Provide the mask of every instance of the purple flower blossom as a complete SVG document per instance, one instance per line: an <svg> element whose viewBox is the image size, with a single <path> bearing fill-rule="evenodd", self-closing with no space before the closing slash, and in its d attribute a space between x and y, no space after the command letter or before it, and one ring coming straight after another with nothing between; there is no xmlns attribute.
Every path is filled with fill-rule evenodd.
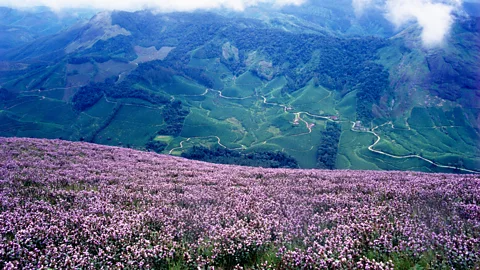
<svg viewBox="0 0 480 270"><path fill-rule="evenodd" d="M413 262L427 261L430 268L472 269L480 264L480 178L475 175L428 174L405 172L296 170L252 168L212 164L120 148L55 140L0 138L0 268L9 269L68 268L166 268L180 263L189 268L217 266L234 269L256 268L263 269L394 269L397 257Z"/></svg>

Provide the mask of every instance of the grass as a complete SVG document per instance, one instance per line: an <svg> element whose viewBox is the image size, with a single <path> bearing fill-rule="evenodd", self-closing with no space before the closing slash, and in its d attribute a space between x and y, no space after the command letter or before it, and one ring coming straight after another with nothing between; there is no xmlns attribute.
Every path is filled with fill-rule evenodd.
<svg viewBox="0 0 480 270"><path fill-rule="evenodd" d="M375 163L378 168L384 170L413 170L418 171L431 172L435 170L435 167L420 159L416 158L401 159L397 159L386 156L376 153L371 152L366 149L363 149L358 152L358 156L364 159L364 160L368 160Z"/></svg>
<svg viewBox="0 0 480 270"><path fill-rule="evenodd" d="M108 102L103 98L102 98L93 106L87 110L85 112L93 117L103 117L107 115L108 115L108 113L114 109L115 105L114 103L110 103Z"/></svg>
<svg viewBox="0 0 480 270"><path fill-rule="evenodd" d="M135 64L120 62L112 60L102 63L97 63L95 64L98 71L94 79L95 82L102 82L111 77L115 77L122 73L127 73L135 69L136 65Z"/></svg>
<svg viewBox="0 0 480 270"><path fill-rule="evenodd" d="M259 92L264 95L271 93L274 91L282 89L287 83L287 81L285 77L283 76L278 76L273 79L265 84L264 87L260 88L260 90Z"/></svg>
<svg viewBox="0 0 480 270"><path fill-rule="evenodd" d="M379 150L393 155L402 156L412 154L402 146L395 141L381 140L375 147L376 150Z"/></svg>
<svg viewBox="0 0 480 270"><path fill-rule="evenodd" d="M374 170L378 170L379 168L375 163L370 160L364 158L360 152L363 148L364 150L366 146L373 144L374 137L372 134L355 132L351 131L348 123L345 123L342 127L343 132L340 137L339 145L339 149L337 157L336 167L340 169L351 169ZM342 167L347 166L349 167Z"/></svg>
<svg viewBox="0 0 480 270"><path fill-rule="evenodd" d="M65 91L69 91L61 88L59 89L52 90L46 91L38 92L38 96L44 96L45 98L54 99L61 101L64 101L64 97L67 96L65 92Z"/></svg>
<svg viewBox="0 0 480 270"><path fill-rule="evenodd" d="M158 131L163 127L164 123L161 109L153 109L136 106L123 105L110 124L95 137L95 142L98 143L110 145L122 145L142 148L150 139Z"/></svg>
<svg viewBox="0 0 480 270"><path fill-rule="evenodd" d="M34 86L37 87L42 87L46 89L56 88L60 88L65 86L66 82L65 74L66 72L66 67L63 65L59 65L56 69L51 72L47 77L45 77L43 81L37 85Z"/></svg>
<svg viewBox="0 0 480 270"><path fill-rule="evenodd" d="M315 168L317 163L317 149L318 148L315 147L308 149L308 151L302 151L291 149L285 149L284 151L288 154L295 158L298 162L300 168Z"/></svg>
<svg viewBox="0 0 480 270"><path fill-rule="evenodd" d="M180 137L158 136L154 139L168 143L167 151L178 146L181 140L193 138L184 144L185 149L197 144L209 146L218 144L217 136L221 138L221 143L229 148L241 148L246 147L248 151L257 150L273 150L284 151L296 158L302 168L311 168L316 166L316 153L320 138L319 131L324 127L324 121L302 114L301 118L309 123L315 123L312 134L305 134L309 131L301 120L297 126L293 124L294 116L292 112L285 112L281 106L263 104L261 96L242 100L220 98L216 92L210 92L197 100L176 93L177 97L192 106L191 113L187 118ZM468 168L476 168L479 163L477 146L478 136L475 130L466 126L456 126L457 123L467 124L462 112L457 110L446 111L436 108L414 108L407 119L400 117L394 120L395 130L387 125L376 130L382 139L374 148L395 155L420 154L425 157L446 165L459 163L459 156L463 157L460 164ZM20 97L17 102L2 103L3 108L14 107L1 113L1 119L4 124L0 126L0 133L4 136L22 136L56 138L60 137L76 140L93 130L113 109L115 104L102 99L84 113L74 112L69 105L59 100L63 90L46 91L50 96L42 100L38 97ZM123 103L138 104L138 106L124 106L106 128L100 132L96 138L97 143L128 146L140 148L164 125L161 109L145 108L144 102L134 99L114 101ZM368 151L367 147L372 144L375 138L370 134L350 131L351 124L345 121L336 164L339 169L381 169L435 171L453 171L438 169L419 159L394 159ZM335 95L330 93L327 89L310 84L290 96L280 95L276 98L279 102L290 98L293 112L302 110L320 114L333 114L337 108L341 119L354 116L355 92L348 93L334 108ZM266 88L259 88L259 92L267 94L269 103L271 96L279 94L284 81L281 77L265 84ZM205 90L194 83L178 79L178 84L183 86L175 91L186 94L203 94ZM330 104L329 112L319 110L322 100ZM182 150L177 150L172 153L179 155ZM245 75L242 79L247 80L250 75Z"/></svg>
<svg viewBox="0 0 480 270"><path fill-rule="evenodd" d="M335 104L334 93L330 91L323 87L315 87L312 81L308 85L292 94L292 100L288 103L297 111L305 111L309 112L313 114L324 115L335 115Z"/></svg>
<svg viewBox="0 0 480 270"><path fill-rule="evenodd" d="M255 94L255 90L253 86L231 86L223 89L222 94L222 95L227 97L242 98L250 97L254 95Z"/></svg>
<svg viewBox="0 0 480 270"><path fill-rule="evenodd" d="M2 136L13 137L22 137L45 138L68 138L69 134L67 130L63 129L63 126L61 125L50 123L27 121L18 119L16 116L8 112L2 111L0 114L0 133Z"/></svg>
<svg viewBox="0 0 480 270"><path fill-rule="evenodd" d="M232 145L239 146L234 143L243 137L233 131L232 132L231 124L226 121L222 121L210 118L206 114L206 112L201 110L195 109L191 109L190 114L186 117L183 130L182 131L181 136L186 138L191 137L202 137L217 136L221 138L221 142L228 147Z"/></svg>
<svg viewBox="0 0 480 270"><path fill-rule="evenodd" d="M154 141L159 141L164 142L168 144L174 140L174 137L172 136L167 136L157 135L154 139Z"/></svg>
<svg viewBox="0 0 480 270"><path fill-rule="evenodd" d="M9 110L10 112L15 114L21 117L22 121L41 122L58 124L59 125L64 125L66 126L74 122L78 115L71 106L63 102L57 100L45 98L46 99L38 99L33 107L31 103L26 103L20 104Z"/></svg>
<svg viewBox="0 0 480 270"><path fill-rule="evenodd" d="M429 114L429 111L425 108L415 107L411 112L410 118L408 119L408 123L412 128L416 128L433 127L434 125Z"/></svg>
<svg viewBox="0 0 480 270"><path fill-rule="evenodd" d="M253 87L258 87L263 85L261 79L251 73L252 72L247 71L236 78L235 83L236 86L242 86Z"/></svg>
<svg viewBox="0 0 480 270"><path fill-rule="evenodd" d="M163 90L167 93L171 95L200 95L204 93L206 88L195 83L178 76L174 76L173 78L173 82L167 85L163 86Z"/></svg>
<svg viewBox="0 0 480 270"><path fill-rule="evenodd" d="M230 85L233 80L233 76L230 72L228 68L217 59L205 59L191 58L191 59L188 65L192 67L203 68L205 69L205 74L213 80L214 84L213 89L223 89L226 84Z"/></svg>
<svg viewBox="0 0 480 270"><path fill-rule="evenodd" d="M356 119L356 91L352 91L344 96L338 103L336 107L337 111L338 110L339 114L342 119L348 119L352 120Z"/></svg>

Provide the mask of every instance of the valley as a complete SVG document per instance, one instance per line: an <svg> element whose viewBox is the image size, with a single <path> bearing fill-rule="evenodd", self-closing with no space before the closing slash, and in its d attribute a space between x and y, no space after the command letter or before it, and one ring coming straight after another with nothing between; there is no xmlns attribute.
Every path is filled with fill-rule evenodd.
<svg viewBox="0 0 480 270"><path fill-rule="evenodd" d="M197 104L199 110L192 113L202 115L208 118L212 114L211 110L204 109L203 103L207 104L216 99L223 99L228 104L225 109L213 114L222 115L222 118L215 118L219 123L226 124L224 129L219 129L217 133L213 132L205 133L209 136L195 136L191 137L183 136L175 138L168 138L168 146L165 152L169 154L180 155L184 149L196 145L212 146L216 144L221 147L232 150L245 150L254 147L261 149L280 149L289 152L303 154L308 153L313 154L316 150L318 143L302 144L304 148L300 149L296 148L296 143L285 144L277 142L283 137L278 127L272 127L277 132L266 131L273 134L269 137L265 137L260 141L248 138L244 127L243 137L236 136L226 137L225 133L242 129L242 122L235 118L239 113L232 114L228 112L229 108L239 108L243 107L240 101L251 100L247 108L241 108L245 112L255 108L259 111L276 111L270 117L282 117L291 126L285 129L289 137L308 140L312 142L312 132L319 132L327 121L349 124L352 132L372 134L375 138L373 144L362 145L374 154L379 154L387 158L398 159L411 159L430 164L442 169L472 173L478 173L478 171L435 163L431 160L417 154L406 153L402 155L397 155L386 152L381 149L392 150L383 146L377 150L376 146L380 143L389 145L388 138L383 138L374 131L384 126L389 126L394 129L393 123L391 121L372 128L355 129L355 122L350 119L342 119L337 109L333 108L335 114L331 116L313 114L307 111L297 111L293 104L303 104L297 100L287 105L268 101L267 97L259 94L268 85L262 84L261 87L255 89L255 93L251 96L236 97L223 95L222 91L206 88L202 94L183 94L176 97L172 95L172 99L180 99L186 102L196 104L195 98L203 97L207 99ZM80 113L92 119L100 120L102 116L94 116L96 109L101 110L100 106L111 108L116 105L133 109L142 109L144 113L153 113L157 111L158 119L162 117L159 112L160 108L133 100L112 100L104 96L99 102L99 108L93 108L93 116L86 112ZM55 89L33 90L22 92L38 98L29 102L36 102L45 101L45 93L61 90L65 91L70 88L57 88ZM120 125L127 132L135 128L145 129L145 125L139 126L136 117L129 121L119 116L116 125ZM106 144L112 144L110 139L103 138L116 131L111 126L112 131L106 131L97 139ZM326 101L331 103L332 91L328 91L324 97L321 96L319 102ZM5 111L13 110L18 106L26 105L29 101L24 101L17 104L10 105ZM279 92L278 88L264 94L275 100L274 94ZM127 145L131 140L132 134L124 135ZM309 100L310 94L304 93L308 99L306 103L316 103ZM151 126L161 126L162 122L155 125L153 118ZM193 125L187 128L196 129L199 125ZM448 128L460 128L460 126L449 126ZM251 122L259 119L252 117ZM226 142L222 144L222 136ZM219 126L216 124L209 124L213 126ZM251 106L252 102L257 107ZM43 94L38 96L34 93ZM189 134L187 129L185 134ZM199 132L195 131L190 134ZM439 127L431 127L435 129Z"/></svg>
<svg viewBox="0 0 480 270"><path fill-rule="evenodd" d="M164 145L162 153L178 156L195 146L216 147L250 153L258 151L280 151L296 159L300 168L317 168L320 148L331 154L335 169L384 170L410 170L431 172L477 173L480 163L479 105L476 97L480 92L474 85L478 78L472 73L479 66L473 62L480 57L478 53L466 54L458 43L449 48L426 50L415 45L416 32L410 28L390 39L365 35L351 37L340 33L331 33L321 25L315 30L299 25L287 31L273 26L264 20L199 12L187 17L183 14L153 14L146 12L111 12L98 15L90 21L54 35L51 40L43 40L36 50L31 49L34 43L9 49L0 59L11 69L0 70L0 136L55 138L142 149L151 141ZM455 26L454 34L466 40L463 46L473 46L475 40L479 40L479 33L468 28L476 19ZM337 123L341 129L338 145L325 147L324 134L328 122ZM465 83L454 80L440 82L437 77L455 73L461 67L466 68ZM143 20L156 21L155 25L143 25Z"/></svg>

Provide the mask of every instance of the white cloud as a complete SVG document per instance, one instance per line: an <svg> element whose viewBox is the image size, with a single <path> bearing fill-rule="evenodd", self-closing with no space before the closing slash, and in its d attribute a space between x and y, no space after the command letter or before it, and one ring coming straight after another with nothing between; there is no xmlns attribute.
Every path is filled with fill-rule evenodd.
<svg viewBox="0 0 480 270"><path fill-rule="evenodd" d="M364 9L372 5L373 0L352 0L352 4L354 9L357 16L361 16L363 13Z"/></svg>
<svg viewBox="0 0 480 270"><path fill-rule="evenodd" d="M425 46L429 47L441 45L450 30L454 20L452 12L461 7L462 0L385 0L381 6L385 13L385 17L397 27L400 27L408 23L413 21L418 23L422 29L422 41ZM351 0L358 15L366 8L370 7L373 2L379 2L372 0Z"/></svg>
<svg viewBox="0 0 480 270"><path fill-rule="evenodd" d="M422 28L422 40L425 46L435 46L441 44L446 36L449 32L453 22L452 11L457 7L457 3L437 3L429 1L419 0L402 0L404 1L389 0L387 3L387 18L391 21L398 27L410 21L417 21Z"/></svg>
<svg viewBox="0 0 480 270"><path fill-rule="evenodd" d="M225 8L241 11L247 7L257 5L261 3L267 3L279 6L291 4L297 5L301 4L306 0L59 0L0 0L0 5L6 6L17 7L47 6L55 10L58 10L66 8L91 8L111 10L119 10L134 11L149 8L156 9L160 11L192 11L198 9Z"/></svg>

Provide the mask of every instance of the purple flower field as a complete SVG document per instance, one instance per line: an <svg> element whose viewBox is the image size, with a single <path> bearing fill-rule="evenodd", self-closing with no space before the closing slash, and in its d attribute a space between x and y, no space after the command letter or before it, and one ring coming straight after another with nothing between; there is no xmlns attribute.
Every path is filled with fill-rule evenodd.
<svg viewBox="0 0 480 270"><path fill-rule="evenodd" d="M0 138L0 268L9 269L67 268L188 269L411 269L480 269L480 175L427 174L410 172L338 171L267 169L211 164L127 149L55 140Z"/></svg>

